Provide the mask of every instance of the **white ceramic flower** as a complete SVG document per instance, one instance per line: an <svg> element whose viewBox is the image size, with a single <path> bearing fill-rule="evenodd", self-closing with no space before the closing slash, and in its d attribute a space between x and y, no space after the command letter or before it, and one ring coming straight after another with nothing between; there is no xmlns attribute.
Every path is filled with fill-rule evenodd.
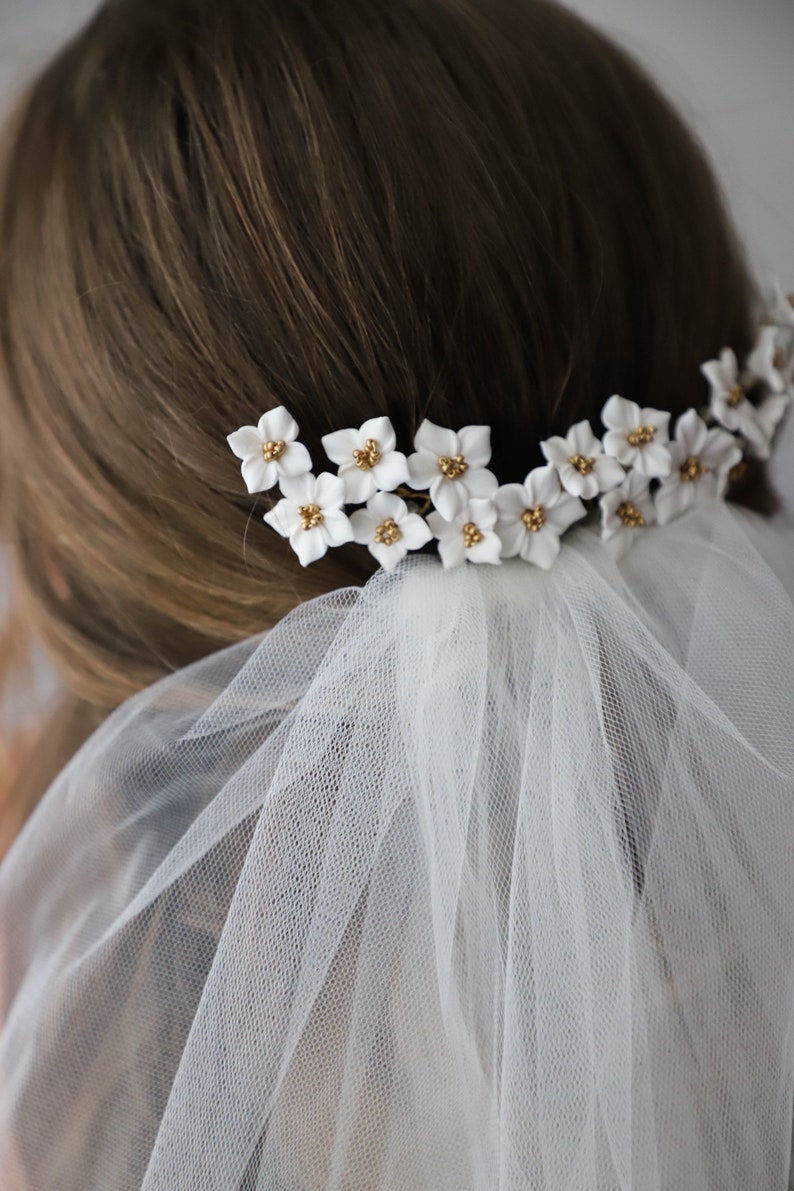
<svg viewBox="0 0 794 1191"><path fill-rule="evenodd" d="M417 451L407 458L410 485L417 490L429 489L431 501L446 520L452 521L464 510L470 499L491 499L499 486L495 475L484 466L491 460L490 427L483 425L466 426L457 432L439 426L425 419L420 426L414 440Z"/></svg>
<svg viewBox="0 0 794 1191"><path fill-rule="evenodd" d="M742 434L749 443L760 446L764 445L765 435L758 421L756 407L748 400L743 381L739 375L738 361L732 348L723 348L719 360L711 360L701 365L701 370L711 386L710 410L714 419L728 430Z"/></svg>
<svg viewBox="0 0 794 1191"><path fill-rule="evenodd" d="M773 325L759 327L756 343L746 362L746 379L751 384L762 380L774 394L784 393L788 386L788 380L783 371L787 362L780 340L780 329Z"/></svg>
<svg viewBox="0 0 794 1191"><path fill-rule="evenodd" d="M551 568L559 552L561 535L576 521L586 516L587 511L580 499L571 496L563 489L555 466L549 465L533 469L525 478L523 484L513 483L499 487L494 499L498 514L496 530L503 543L502 555L507 558L519 555L523 559L545 570Z"/></svg>
<svg viewBox="0 0 794 1191"><path fill-rule="evenodd" d="M614 394L604 405L601 415L603 424L608 428L603 438L604 449L607 454L616 457L625 468L631 467L641 475L651 478L660 478L668 475L672 466L670 452L668 448L670 413L650 408L642 408L636 403Z"/></svg>
<svg viewBox="0 0 794 1191"><path fill-rule="evenodd" d="M702 499L722 496L727 486L730 472L742 459L742 451L736 438L721 428L708 428L695 409L689 409L676 420L674 440L670 447L673 465L672 473L664 480L655 495L656 516L659 524L666 524L679 516Z"/></svg>
<svg viewBox="0 0 794 1191"><path fill-rule="evenodd" d="M294 477L310 472L312 465L308 449L296 440L299 430L297 423L283 405L264 413L256 426L246 425L226 437L233 454L243 461L241 471L249 493L264 491L272 487L284 477Z"/></svg>
<svg viewBox="0 0 794 1191"><path fill-rule="evenodd" d="M590 499L614 487L622 481L626 471L616 459L604 454L602 443L596 438L588 421L584 420L573 425L566 437L555 436L540 443L540 447L546 459L556 468L563 488L571 495L585 499Z"/></svg>
<svg viewBox="0 0 794 1191"><path fill-rule="evenodd" d="M439 544L438 551L445 568L455 567L467 561L475 563L501 564L502 541L495 531L498 511L492 500L474 498L453 521L447 521L437 510L427 514L427 522Z"/></svg>
<svg viewBox="0 0 794 1191"><path fill-rule="evenodd" d="M406 456L395 449L396 435L389 417L382 416L366 420L359 429L343 429L324 435L321 440L328 457L339 466L339 475L345 483L346 499L348 503L364 503L379 490L391 491L401 484L406 484L409 480Z"/></svg>
<svg viewBox="0 0 794 1191"><path fill-rule="evenodd" d="M763 442L749 444L748 452L757 459L765 460L770 457L772 444L777 428L792 402L792 395L785 394L771 394L766 397L757 408L757 420L763 436Z"/></svg>
<svg viewBox="0 0 794 1191"><path fill-rule="evenodd" d="M351 521L342 510L345 494L343 481L329 472L325 472L316 477L310 473L283 478L280 485L283 496L272 509L265 513L263 519L283 536L289 538L290 544L298 555L301 565L305 566L323 557L329 546L340 546L355 539Z"/></svg>
<svg viewBox="0 0 794 1191"><path fill-rule="evenodd" d="M390 492L378 492L368 500L365 508L356 510L349 516L356 542L367 545L371 553L386 570L392 570L408 551L417 550L432 539L433 535L425 520L415 512L411 512L401 498Z"/></svg>
<svg viewBox="0 0 794 1191"><path fill-rule="evenodd" d="M650 494L648 478L633 470L619 487L602 496L600 503L602 522L601 539L612 558L618 561L632 545L637 535L655 520L653 500Z"/></svg>
<svg viewBox="0 0 794 1191"><path fill-rule="evenodd" d="M773 283L773 300L771 305L770 314L772 321L780 327L794 328L794 292L786 293L777 279Z"/></svg>

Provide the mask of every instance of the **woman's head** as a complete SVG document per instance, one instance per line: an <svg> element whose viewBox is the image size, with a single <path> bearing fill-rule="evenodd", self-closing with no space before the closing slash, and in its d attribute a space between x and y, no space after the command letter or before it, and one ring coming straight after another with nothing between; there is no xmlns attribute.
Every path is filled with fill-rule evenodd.
<svg viewBox="0 0 794 1191"><path fill-rule="evenodd" d="M376 565L362 546L343 546L304 571L289 546L259 520L277 493L247 497L225 435L279 403L289 407L319 468L322 434L388 413L405 451L423 417L454 427L481 422L492 426L492 468L502 483L518 480L542 460L537 443L583 417L593 419L612 392L675 412L702 403L707 389L698 365L728 344L741 354L750 348L757 297L710 168L677 115L628 56L569 12L542 0L113 0L37 79L9 129L0 228L0 403L4 518L40 628L78 690L108 706L167 670L262 629L299 600L366 578Z"/></svg>

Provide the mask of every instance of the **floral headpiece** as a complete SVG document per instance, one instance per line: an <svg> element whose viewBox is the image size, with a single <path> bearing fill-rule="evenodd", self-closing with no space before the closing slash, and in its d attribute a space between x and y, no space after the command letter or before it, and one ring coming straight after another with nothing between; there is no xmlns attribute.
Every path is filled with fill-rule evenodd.
<svg viewBox="0 0 794 1191"><path fill-rule="evenodd" d="M609 398L600 413L605 432L599 440L586 419L574 424L566 434L539 443L548 464L531 470L523 482L501 485L487 466L491 455L489 425L469 425L456 432L424 419L413 440L414 452L407 456L396 449L396 435L388 416L370 418L357 429L341 429L322 436L323 447L338 471L314 475L308 449L298 441L299 426L283 405L265 412L256 426L244 426L227 437L230 448L240 460L249 494L279 486L283 497L262 518L289 541L304 566L323 557L328 548L354 541L364 545L384 568L391 569L408 553L435 539L445 569L466 562L495 564L514 556L549 570L559 552L561 535L597 504L600 510L602 540L612 556L618 560L642 530L654 522L662 525L681 515L705 495L721 497L745 469L744 456L768 459L774 434L794 394L794 294L786 295L776 283L773 305L741 370L731 347L700 367L711 388L709 404L699 411L692 407L678 417L670 438L671 413L641 406L616 394ZM759 405L750 401L747 394L761 384L765 393ZM350 504L362 506L348 515L344 510Z"/></svg>

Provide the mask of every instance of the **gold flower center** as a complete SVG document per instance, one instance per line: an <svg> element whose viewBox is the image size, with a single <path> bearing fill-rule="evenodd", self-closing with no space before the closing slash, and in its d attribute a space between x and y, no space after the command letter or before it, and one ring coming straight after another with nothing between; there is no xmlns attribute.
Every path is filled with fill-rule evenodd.
<svg viewBox="0 0 794 1191"><path fill-rule="evenodd" d="M284 452L287 444L284 440L269 440L263 443L262 452L265 461L269 462L279 459Z"/></svg>
<svg viewBox="0 0 794 1191"><path fill-rule="evenodd" d="M627 433L626 438L629 445L636 447L646 445L653 441L657 427L646 424L642 424L635 430Z"/></svg>
<svg viewBox="0 0 794 1191"><path fill-rule="evenodd" d="M585 457L579 454L569 457L569 462L581 475L586 476L592 473L595 463L595 457Z"/></svg>
<svg viewBox="0 0 794 1191"><path fill-rule="evenodd" d="M730 483L734 483L744 478L748 470L746 462L740 461L729 470L728 477Z"/></svg>
<svg viewBox="0 0 794 1191"><path fill-rule="evenodd" d="M319 506L313 503L298 506L298 511L301 517L303 529L307 530L318 526L323 522L324 517Z"/></svg>
<svg viewBox="0 0 794 1191"><path fill-rule="evenodd" d="M701 461L695 457L691 456L686 458L680 467L680 476L683 481L692 482L698 481L704 474L705 468Z"/></svg>
<svg viewBox="0 0 794 1191"><path fill-rule="evenodd" d="M375 540L377 543L389 545L396 543L402 536L400 529L394 520L390 518L377 526L375 533Z"/></svg>
<svg viewBox="0 0 794 1191"><path fill-rule="evenodd" d="M448 479L456 479L468 469L468 465L461 454L452 457L438 456L438 464L441 471Z"/></svg>
<svg viewBox="0 0 794 1191"><path fill-rule="evenodd" d="M630 501L625 501L620 504L616 510L617 514L626 526L632 528L644 527L646 523L642 514L638 508Z"/></svg>
<svg viewBox="0 0 794 1191"><path fill-rule="evenodd" d="M745 397L744 391L741 385L735 384L729 389L727 403L730 408L735 409L741 404Z"/></svg>
<svg viewBox="0 0 794 1191"><path fill-rule="evenodd" d="M527 530L531 532L537 532L542 528L546 521L545 507L541 505L537 505L532 508L527 508L523 513L521 518Z"/></svg>
<svg viewBox="0 0 794 1191"><path fill-rule="evenodd" d="M357 449L353 451L353 456L356 466L360 469L365 471L374 467L381 460L381 454L378 448L378 444L376 440L370 438L366 440L364 449Z"/></svg>
<svg viewBox="0 0 794 1191"><path fill-rule="evenodd" d="M463 526L464 544L466 548L472 547L483 540L483 535L478 528L473 522L468 522Z"/></svg>

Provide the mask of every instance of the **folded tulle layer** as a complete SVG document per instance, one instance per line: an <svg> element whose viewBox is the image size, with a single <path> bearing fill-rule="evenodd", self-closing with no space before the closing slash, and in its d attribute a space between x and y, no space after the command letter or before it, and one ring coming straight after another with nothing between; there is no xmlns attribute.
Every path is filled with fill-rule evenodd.
<svg viewBox="0 0 794 1191"><path fill-rule="evenodd" d="M0 1153L21 1189L185 1189L431 1188L435 1191L785 1188L789 1165L794 1057L794 533L717 500L646 536L616 565L587 526L571 533L552 573L509 560L498 567L443 568L437 558L415 555L367 582L302 604L267 633L208 658L142 692L113 714L58 778L0 869L0 934L4 1024L0 1033Z"/></svg>

